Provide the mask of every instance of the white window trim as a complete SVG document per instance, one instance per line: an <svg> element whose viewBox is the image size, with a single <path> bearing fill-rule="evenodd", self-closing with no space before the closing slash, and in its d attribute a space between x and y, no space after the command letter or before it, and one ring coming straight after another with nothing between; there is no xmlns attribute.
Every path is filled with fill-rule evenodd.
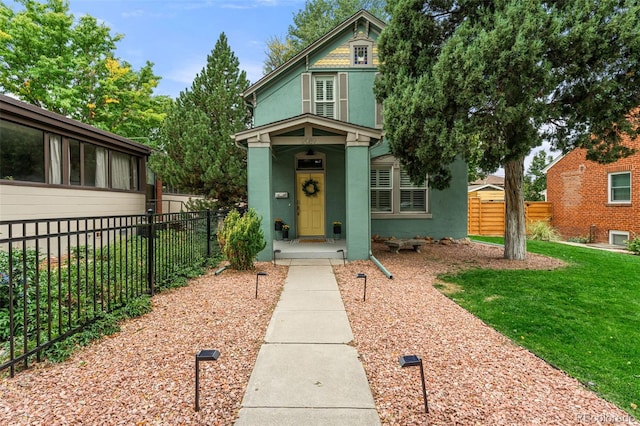
<svg viewBox="0 0 640 426"><path fill-rule="evenodd" d="M629 232L625 231L611 230L609 232L609 244L614 245L614 236L624 236L626 241L628 241L630 236Z"/></svg>
<svg viewBox="0 0 640 426"><path fill-rule="evenodd" d="M400 172L401 166L399 161L388 156L381 159L375 160L371 163L371 168L390 167L392 170L391 180L392 180L392 212L371 212L371 219L428 219L433 217L430 211L430 191L428 186L425 182L425 198L426 212L400 212Z"/></svg>
<svg viewBox="0 0 640 426"><path fill-rule="evenodd" d="M624 171L622 172L614 172L608 173L608 183L607 187L608 197L608 204L630 204L632 197L632 178L631 171ZM629 200L612 200L612 176L621 174L629 174L629 187L630 193Z"/></svg>
<svg viewBox="0 0 640 426"><path fill-rule="evenodd" d="M318 101L316 96L317 80L333 80L333 117L327 117L335 119L339 117L339 113L338 108L339 108L338 97L337 76L330 74L320 74L316 75L313 75L312 98L313 113L317 115L317 105ZM321 101L324 103L330 103L330 101Z"/></svg>

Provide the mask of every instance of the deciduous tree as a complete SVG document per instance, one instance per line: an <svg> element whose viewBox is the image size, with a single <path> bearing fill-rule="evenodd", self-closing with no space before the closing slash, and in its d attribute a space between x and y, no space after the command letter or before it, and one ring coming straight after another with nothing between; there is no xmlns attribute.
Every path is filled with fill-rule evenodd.
<svg viewBox="0 0 640 426"><path fill-rule="evenodd" d="M148 62L140 71L134 71L131 65L115 56L116 43L124 36L111 33L111 29L87 14L77 19L69 12L69 2L62 0L48 0L42 3L32 0L16 0L16 4L22 6L16 11L10 9L4 2L0 2L0 92L14 95L24 101L77 120L124 136L139 137L144 141L159 128L170 100L166 97L152 96L160 78L152 72L152 64Z"/></svg>
<svg viewBox="0 0 640 426"><path fill-rule="evenodd" d="M523 192L524 157L548 139L554 149L567 151L575 147L587 147L589 159L610 162L631 152L619 143L621 134L636 135L638 130L629 112L640 103L640 5L635 0L609 0L594 2L579 0L556 1L504 0L489 2L482 0L455 1L389 0L390 22L379 39L382 77L377 81L376 92L384 106L385 128L393 154L399 157L414 180L419 181L427 172L430 185L439 189L448 186L451 177L448 166L459 156L467 158L476 144L472 136L480 137L482 151L481 168L492 171L501 165L505 168L506 224L504 257L510 259L525 259L526 241Z"/></svg>

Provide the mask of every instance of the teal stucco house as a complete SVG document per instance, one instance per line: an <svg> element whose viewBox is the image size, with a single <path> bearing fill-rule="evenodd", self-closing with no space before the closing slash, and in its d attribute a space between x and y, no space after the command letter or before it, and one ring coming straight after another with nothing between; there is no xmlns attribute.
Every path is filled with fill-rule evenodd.
<svg viewBox="0 0 640 426"><path fill-rule="evenodd" d="M282 238L281 232L274 229L276 217L289 225L289 239L331 239L335 237L333 223L341 223L340 243L345 244L345 254L349 260L369 259L372 235L401 238L420 236L463 238L467 233L467 165L461 161L452 164L453 179L450 188L441 192L412 184L399 162L389 154L388 145L384 137L381 105L377 103L373 91L373 84L378 72L377 39L385 24L363 9L345 21L284 64L249 87L243 95L253 112L253 127L233 135L236 144L248 150L248 202L263 218L262 226L268 245L259 255L258 260L269 260L273 257L274 241Z"/></svg>

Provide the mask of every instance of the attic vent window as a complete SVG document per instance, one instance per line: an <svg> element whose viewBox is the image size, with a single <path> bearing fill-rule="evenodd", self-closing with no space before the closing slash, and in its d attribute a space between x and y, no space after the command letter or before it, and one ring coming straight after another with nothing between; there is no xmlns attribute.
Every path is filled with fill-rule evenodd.
<svg viewBox="0 0 640 426"><path fill-rule="evenodd" d="M369 61L368 60L368 46L364 45L365 46L359 45L361 46L354 46L354 65L368 65Z"/></svg>

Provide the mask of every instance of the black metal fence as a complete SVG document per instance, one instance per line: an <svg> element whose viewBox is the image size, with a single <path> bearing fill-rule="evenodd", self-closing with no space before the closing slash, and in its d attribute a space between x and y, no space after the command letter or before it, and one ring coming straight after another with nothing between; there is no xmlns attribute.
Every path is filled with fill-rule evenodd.
<svg viewBox="0 0 640 426"><path fill-rule="evenodd" d="M153 295L156 289L167 286L187 268L201 266L218 251L215 236L217 217L207 211L162 214L9 221L0 221L0 372L8 368L13 377L16 366L22 364L27 368L30 359L35 358L40 362L44 351L53 344L73 334L107 314L124 306L131 300L146 294Z"/></svg>

